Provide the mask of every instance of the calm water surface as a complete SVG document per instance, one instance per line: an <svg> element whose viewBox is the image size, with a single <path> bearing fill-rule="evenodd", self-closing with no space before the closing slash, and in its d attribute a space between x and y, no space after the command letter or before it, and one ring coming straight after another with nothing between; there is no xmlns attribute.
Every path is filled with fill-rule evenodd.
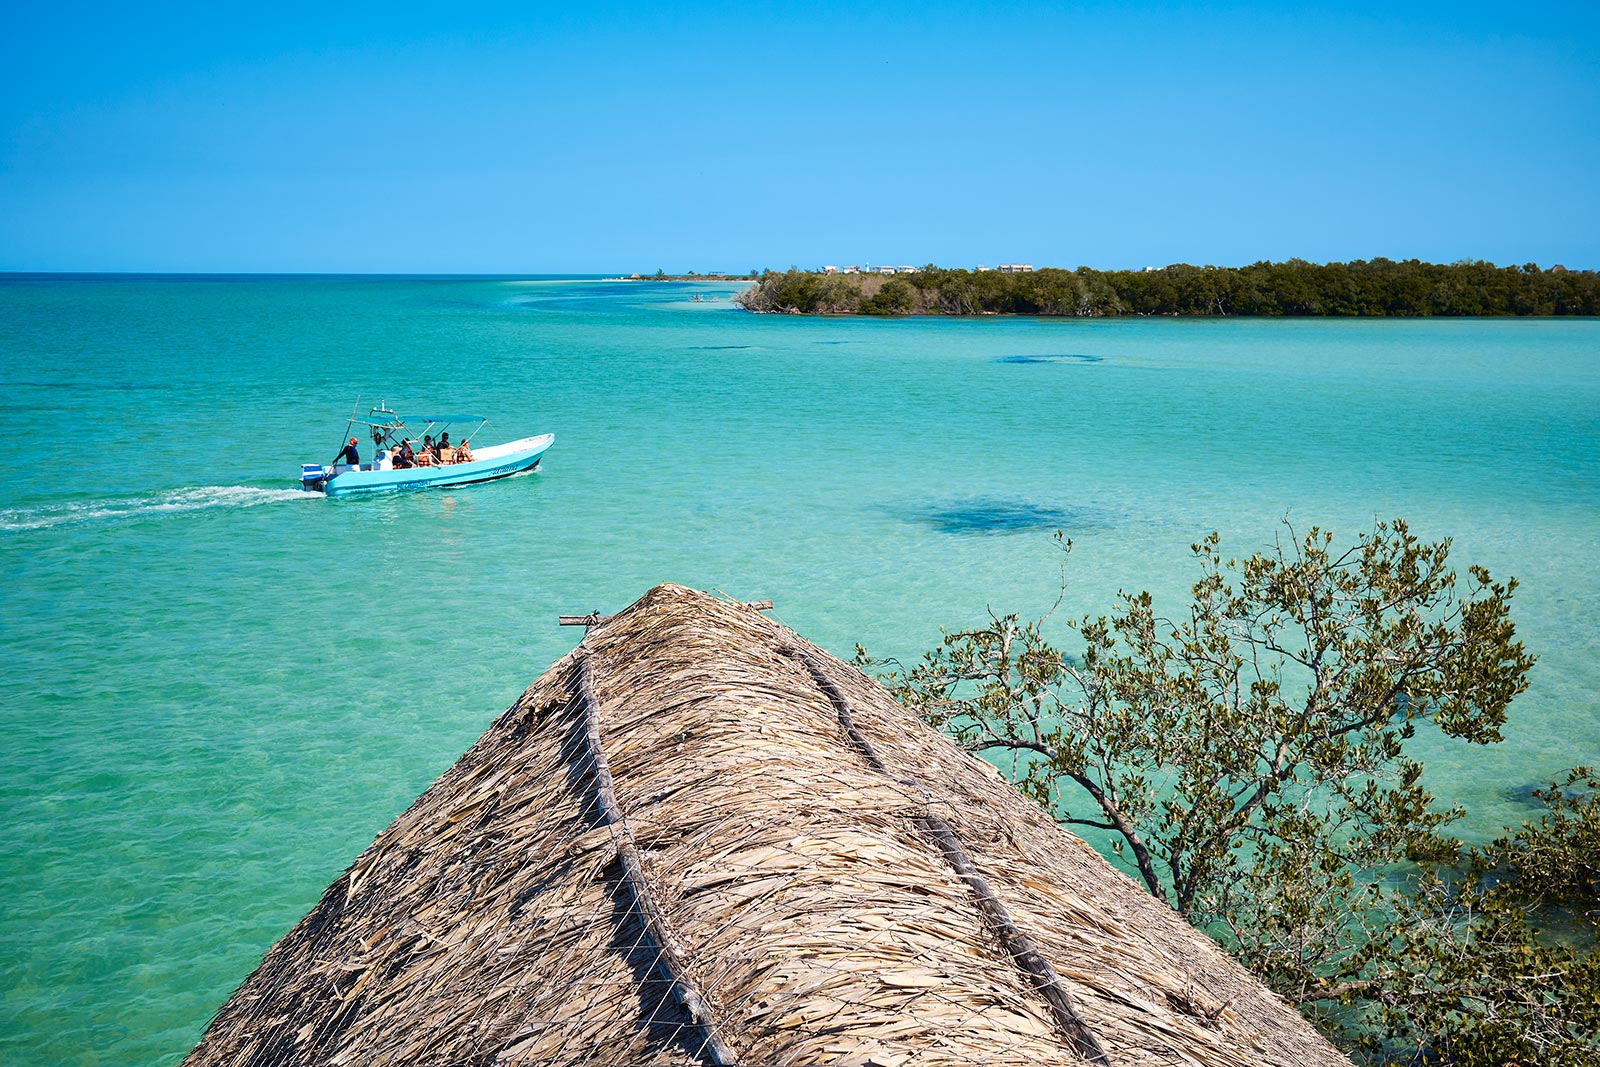
<svg viewBox="0 0 1600 1067"><path fill-rule="evenodd" d="M557 279L277 278L0 278L0 376L15 460L0 467L0 639L5 647L0 770L0 1061L45 1064L172 1064L189 1049L220 1002L362 848L581 634L555 626L557 614L618 610L660 580L777 601L776 616L832 650L911 654L992 608L1039 613L1053 602L1058 573L1048 534L1062 527L1076 540L1070 571L1072 612L1106 611L1118 589L1150 589L1171 605L1195 577L1186 546L1213 528L1241 554L1270 543L1283 517L1349 534L1399 514L1426 538L1454 537L1457 556L1520 578L1518 628L1541 658L1504 743L1491 751L1420 737L1437 790L1475 809L1477 836L1524 817L1523 790L1578 761L1600 762L1600 568L1600 321L1265 322L1261 321L827 320L745 316L725 299L734 287ZM471 489L344 502L297 491L298 463L330 459L356 396L365 404L482 411L499 438L556 432L542 472Z"/></svg>

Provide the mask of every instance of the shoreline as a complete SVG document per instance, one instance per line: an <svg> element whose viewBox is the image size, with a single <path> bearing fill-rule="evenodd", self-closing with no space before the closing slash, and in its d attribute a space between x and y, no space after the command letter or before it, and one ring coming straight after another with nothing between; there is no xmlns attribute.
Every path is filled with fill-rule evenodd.
<svg viewBox="0 0 1600 1067"><path fill-rule="evenodd" d="M733 298L739 307L754 313L892 317L978 317L995 316L1087 318L1138 317L1177 318L1535 318L1600 317L1600 271L1573 271L1558 265L1544 271L1534 264L1501 268L1487 262L1462 262L1446 265L1379 259L1317 265L1299 259L1234 268L1182 264L1136 271L1049 268L1012 272L927 267L911 272L884 274L767 271Z"/></svg>
<svg viewBox="0 0 1600 1067"><path fill-rule="evenodd" d="M629 276L607 277L605 281L628 282L746 282L757 283L761 277L755 273L737 275L716 273L714 274L698 274L676 275L659 274L645 275L634 274Z"/></svg>

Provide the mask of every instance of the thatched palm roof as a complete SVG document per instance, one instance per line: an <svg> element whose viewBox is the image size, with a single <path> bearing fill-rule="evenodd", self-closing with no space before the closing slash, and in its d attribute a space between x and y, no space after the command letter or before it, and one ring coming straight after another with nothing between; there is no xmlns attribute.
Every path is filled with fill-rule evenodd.
<svg viewBox="0 0 1600 1067"><path fill-rule="evenodd" d="M982 764L918 721L869 679L746 606L664 585L590 631L581 646L551 667L452 768L376 839L227 1002L187 1062L193 1064L1017 1064L1337 1065L1347 1061L1244 970Z"/></svg>

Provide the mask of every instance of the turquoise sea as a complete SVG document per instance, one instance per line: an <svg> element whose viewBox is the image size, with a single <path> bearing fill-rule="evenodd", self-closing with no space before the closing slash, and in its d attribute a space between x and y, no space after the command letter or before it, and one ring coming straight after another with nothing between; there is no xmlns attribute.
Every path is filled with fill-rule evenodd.
<svg viewBox="0 0 1600 1067"><path fill-rule="evenodd" d="M1378 517L1405 516L1423 537L1454 537L1456 558L1519 577L1518 629L1541 658L1502 745L1487 751L1420 736L1436 789L1476 811L1467 833L1481 837L1527 815L1526 789L1581 761L1600 763L1600 321L1279 321L845 320L747 316L727 300L737 286L558 278L9 276L0 276L0 376L11 459L0 468L0 1062L23 1064L173 1064L198 1038L212 1011L341 870L582 632L556 626L557 614L618 610L660 580L776 601L775 615L833 651L912 654L991 608L1040 613L1056 599L1055 528L1073 536L1068 612L1107 611L1117 590L1150 589L1172 606L1195 575L1187 546L1213 528L1240 554L1271 543L1283 518L1352 536ZM482 411L500 439L552 430L558 437L540 472L466 490L334 502L296 489L298 463L331 459L356 398L362 405Z"/></svg>

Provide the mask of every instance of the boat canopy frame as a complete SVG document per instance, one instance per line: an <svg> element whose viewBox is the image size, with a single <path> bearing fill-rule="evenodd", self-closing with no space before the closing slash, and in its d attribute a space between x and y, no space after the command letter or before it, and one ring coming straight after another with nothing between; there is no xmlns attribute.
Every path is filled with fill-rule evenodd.
<svg viewBox="0 0 1600 1067"><path fill-rule="evenodd" d="M448 426L474 423L473 429L460 435L462 440L469 440L480 433L488 424L488 417L472 414L437 414L401 416L380 401L380 405L372 408L365 417L353 412L349 419L341 444L348 440L357 425L366 427L371 441L380 450L392 449L402 441L409 440L418 443L422 436L434 436L437 431L448 432ZM409 423L423 423L420 435L413 437L414 432Z"/></svg>

